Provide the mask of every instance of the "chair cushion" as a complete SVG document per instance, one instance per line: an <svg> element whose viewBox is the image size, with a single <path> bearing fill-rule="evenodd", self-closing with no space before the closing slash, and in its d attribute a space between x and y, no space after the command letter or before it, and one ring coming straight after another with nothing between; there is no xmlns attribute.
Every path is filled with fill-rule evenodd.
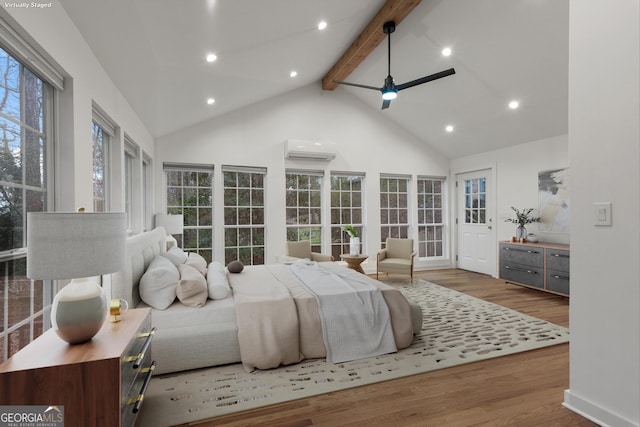
<svg viewBox="0 0 640 427"><path fill-rule="evenodd" d="M387 238L386 242L387 256L389 258L405 258L409 259L413 250L413 239L405 239Z"/></svg>
<svg viewBox="0 0 640 427"><path fill-rule="evenodd" d="M293 257L311 259L312 255L311 254L311 246L310 241L306 240L306 241L291 242L287 242L288 251L288 255Z"/></svg>

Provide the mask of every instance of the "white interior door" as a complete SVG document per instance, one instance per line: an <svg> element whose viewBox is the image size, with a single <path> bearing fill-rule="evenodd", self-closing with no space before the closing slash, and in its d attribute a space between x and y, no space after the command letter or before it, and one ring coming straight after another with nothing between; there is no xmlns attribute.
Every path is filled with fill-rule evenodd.
<svg viewBox="0 0 640 427"><path fill-rule="evenodd" d="M480 171L458 174L456 183L457 193L457 234L458 238L457 257L457 264L459 268L495 276L496 272L496 250L495 231L493 225L493 206L494 206L491 181L492 171L489 169Z"/></svg>

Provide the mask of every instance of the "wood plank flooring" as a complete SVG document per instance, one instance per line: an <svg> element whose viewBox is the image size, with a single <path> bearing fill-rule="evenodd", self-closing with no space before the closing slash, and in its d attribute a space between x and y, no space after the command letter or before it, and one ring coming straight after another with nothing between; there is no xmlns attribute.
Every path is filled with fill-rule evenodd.
<svg viewBox="0 0 640 427"><path fill-rule="evenodd" d="M184 425L201 427L218 426L421 426L527 426L587 427L595 424L561 406L564 390L569 387L569 344L555 346L426 373L404 378L312 397ZM418 271L415 276L519 311L564 326L569 326L568 299L505 283L487 276L461 270Z"/></svg>

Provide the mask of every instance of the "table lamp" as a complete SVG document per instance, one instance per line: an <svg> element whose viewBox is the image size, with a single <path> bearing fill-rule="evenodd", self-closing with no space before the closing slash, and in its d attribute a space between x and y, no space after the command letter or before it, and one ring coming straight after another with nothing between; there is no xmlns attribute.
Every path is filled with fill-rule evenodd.
<svg viewBox="0 0 640 427"><path fill-rule="evenodd" d="M177 240L171 235L176 234L183 234L183 223L184 219L182 214L171 215L167 214L155 214L155 223L156 227L163 227L167 233L166 242L167 246L166 247L167 250L173 246L177 246Z"/></svg>
<svg viewBox="0 0 640 427"><path fill-rule="evenodd" d="M91 340L100 329L106 319L108 308L107 302L97 276L123 270L125 265L126 239L126 218L124 213L51 213L33 212L27 214L27 277L38 280L56 280L73 279L55 295L52 305L51 319L53 328L62 339L71 344L77 344Z"/></svg>

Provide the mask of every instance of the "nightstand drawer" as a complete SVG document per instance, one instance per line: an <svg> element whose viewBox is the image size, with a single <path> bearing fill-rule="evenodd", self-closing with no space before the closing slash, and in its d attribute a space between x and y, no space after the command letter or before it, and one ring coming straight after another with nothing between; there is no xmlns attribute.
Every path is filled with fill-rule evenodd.
<svg viewBox="0 0 640 427"><path fill-rule="evenodd" d="M128 426L132 425L135 418L134 405L138 401L143 383L151 365L151 342L155 333L155 328L151 329L151 318L149 314L141 324L138 330L132 339L125 353L121 359L121 417L123 426Z"/></svg>

